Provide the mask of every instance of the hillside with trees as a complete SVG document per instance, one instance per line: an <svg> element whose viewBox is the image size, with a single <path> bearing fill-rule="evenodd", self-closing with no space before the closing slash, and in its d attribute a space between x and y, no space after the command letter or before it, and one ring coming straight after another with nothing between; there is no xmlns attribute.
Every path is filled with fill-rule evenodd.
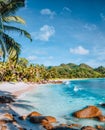
<svg viewBox="0 0 105 130"><path fill-rule="evenodd" d="M105 77L105 72L104 74L105 69L103 66L103 69L99 71L99 68L97 68L95 69L85 64L75 65L77 64L70 63L68 64L62 64L59 66L52 67L49 69L55 69L58 75L57 74L57 78L94 78Z"/></svg>
<svg viewBox="0 0 105 130"><path fill-rule="evenodd" d="M17 81L34 82L38 82L48 80L46 81L53 79L64 79L81 78L100 78L105 77L105 67L100 66L102 67L95 68L95 69L85 64L75 65L77 64L70 63L66 64L62 64L58 66L49 66L47 67L43 65L33 64L29 64L28 60L24 58L20 58L17 63L18 64L13 64L13 61L9 61L4 63L2 61L0 64L0 81Z"/></svg>

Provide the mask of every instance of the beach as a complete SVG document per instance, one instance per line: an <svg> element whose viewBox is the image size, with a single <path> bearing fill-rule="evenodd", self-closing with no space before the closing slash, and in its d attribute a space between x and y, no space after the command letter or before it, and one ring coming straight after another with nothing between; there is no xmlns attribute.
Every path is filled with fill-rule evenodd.
<svg viewBox="0 0 105 130"><path fill-rule="evenodd" d="M0 91L6 91L12 94L13 95L17 96L17 97L24 93L28 91L30 91L35 88L36 85L39 85L35 83L30 83L18 82L14 83L16 82L4 82L0 84ZM4 94L2 93L0 93L0 94Z"/></svg>
<svg viewBox="0 0 105 130"><path fill-rule="evenodd" d="M57 126L60 130L64 128L64 129L73 130L82 130L82 127L85 126L89 125L91 130L95 127L96 127L96 124L100 126L104 126L103 124L105 111L101 107L100 101L102 101L102 97L100 100L100 95L98 100L97 94L92 97L92 95L85 98L80 96L82 96L82 92L85 93L85 89L89 89L88 91L92 88L87 88L92 85L95 81L99 82L99 85L102 81L102 79L82 79L74 80L74 79L67 81L69 80L64 80L62 79L63 84L52 84L60 82L57 80L53 81L49 81L52 83L43 84L19 82L2 82L0 85L0 130L57 130L56 128ZM91 114L96 120L88 120L88 118L84 120L78 119L74 117L70 116L70 114L72 114L77 111L82 109L85 107L90 106L91 104L92 109L89 110ZM98 115L92 115L94 113L94 109L98 111L99 112L98 119L96 116ZM50 117L51 122L48 120L46 124L46 117ZM83 83L83 86L79 87L77 83ZM84 87L88 82L92 84L90 86L88 83L88 87ZM29 117L30 113L34 115L34 117ZM40 121L40 116L44 119L44 123L42 119ZM96 108L95 104L99 104L97 108ZM102 114L100 118L100 113L102 113L103 111L103 116ZM88 116L84 114L81 116ZM59 118L60 114L61 115L63 116ZM79 95L75 97L77 93ZM104 83L104 78L103 81ZM71 101L70 103L68 102ZM76 103L77 105L74 104ZM87 111L88 107L86 110ZM83 112L84 113L85 109ZM61 114L63 113L64 115ZM78 118L78 113L77 116Z"/></svg>
<svg viewBox="0 0 105 130"><path fill-rule="evenodd" d="M41 125L33 124L26 120L24 121L19 120L19 117L22 116L21 113L17 113L16 108L16 107L14 109L13 105L14 107L14 103L3 103L1 104L0 102L0 129L6 128L6 130L22 130L20 129L24 128L28 130L32 129L33 130L41 130L39 129L43 130L44 129ZM19 83L9 82L4 82L0 84L0 96L4 96L11 97L16 101L22 94L28 91L28 92L35 88L36 84L37 86L38 84L31 83L17 82ZM10 118L15 118L15 121L11 122L12 119ZM4 122L6 121L4 120L9 121L8 123ZM14 116L14 117L11 116L15 115ZM15 103L16 106L16 102Z"/></svg>

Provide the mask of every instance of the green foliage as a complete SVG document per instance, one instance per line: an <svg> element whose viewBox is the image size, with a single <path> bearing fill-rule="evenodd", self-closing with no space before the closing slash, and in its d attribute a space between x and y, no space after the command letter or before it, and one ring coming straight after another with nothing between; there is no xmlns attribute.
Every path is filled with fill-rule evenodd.
<svg viewBox="0 0 105 130"><path fill-rule="evenodd" d="M0 81L11 81L15 82L16 81L33 82L38 82L51 79L66 78L68 79L73 78L94 78L105 77L105 67L102 67L102 66L95 69L85 64L76 65L71 63L67 64L62 64L59 66L54 66L46 67L42 65L39 65L29 64L28 60L24 58L20 58L17 63L18 64L13 64L13 62L12 60L5 63L0 62Z"/></svg>
<svg viewBox="0 0 105 130"><path fill-rule="evenodd" d="M105 67L101 66L97 67L99 68L93 69L96 71L102 74L104 78L105 76Z"/></svg>
<svg viewBox="0 0 105 130"><path fill-rule="evenodd" d="M50 67L49 70L54 69L52 68L56 69L56 73L55 77L58 78L92 78L105 77L105 74L104 76L105 72L105 68L104 67L104 73L102 73L103 71L100 71L100 72L85 64L82 64L78 65L71 63L67 63L69 64L61 64L60 66Z"/></svg>
<svg viewBox="0 0 105 130"><path fill-rule="evenodd" d="M23 67L27 67L28 65L28 60L25 58L19 58L18 62L18 66L19 65Z"/></svg>
<svg viewBox="0 0 105 130"><path fill-rule="evenodd" d="M8 31L17 32L22 35L23 35L32 41L31 35L25 30L22 29L17 27L8 25L8 23L13 22L23 24L25 24L24 18L23 20L21 17L17 16L15 16L17 10L21 8L21 7L25 7L25 0L0 0L0 47L3 53L2 55L3 59L3 61L7 61L7 59L12 60L10 59L14 59L15 62L17 62L19 55L21 51L21 47L19 43L16 42L14 38L13 38L8 35Z"/></svg>
<svg viewBox="0 0 105 130"><path fill-rule="evenodd" d="M23 24L25 24L24 18L23 20L21 17L17 16L7 16L9 17L4 17L2 18L3 22L9 23L10 22L15 22Z"/></svg>

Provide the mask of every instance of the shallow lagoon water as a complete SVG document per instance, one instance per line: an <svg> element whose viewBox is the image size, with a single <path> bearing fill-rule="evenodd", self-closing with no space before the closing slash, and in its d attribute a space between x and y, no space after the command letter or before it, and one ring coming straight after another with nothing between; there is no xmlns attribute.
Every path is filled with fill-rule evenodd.
<svg viewBox="0 0 105 130"><path fill-rule="evenodd" d="M88 79L84 80L73 80L68 82L68 81L62 84L53 84L43 85L34 88L36 89L31 92L25 94L22 98L25 99L25 104L26 104L34 107L18 108L18 110L23 114L25 114L33 111L37 111L43 114L44 115L50 115L56 117L60 124L61 123L69 123L67 124L74 123L78 123L84 125L92 125L90 126L99 125L104 125L105 123L101 122L91 119L78 119L72 116L73 112L74 112L83 108L89 105L93 105L98 106L102 111L104 115L105 113L105 108L100 107L99 103L105 103L105 79Z"/></svg>

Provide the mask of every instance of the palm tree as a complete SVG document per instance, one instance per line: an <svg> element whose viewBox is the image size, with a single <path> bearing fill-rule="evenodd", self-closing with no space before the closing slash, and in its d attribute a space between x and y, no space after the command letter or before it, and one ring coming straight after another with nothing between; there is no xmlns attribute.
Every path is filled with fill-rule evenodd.
<svg viewBox="0 0 105 130"><path fill-rule="evenodd" d="M0 0L0 42L1 48L3 52L3 61L5 61L8 56L13 55L17 61L19 55L21 51L21 45L18 43L11 37L5 32L8 31L14 31L18 32L23 35L30 39L32 41L30 34L26 31L22 29L12 26L8 26L9 21L10 22L14 22L18 23L25 24L25 22L21 17L17 16L14 15L16 11L20 8L25 6L25 0Z"/></svg>

